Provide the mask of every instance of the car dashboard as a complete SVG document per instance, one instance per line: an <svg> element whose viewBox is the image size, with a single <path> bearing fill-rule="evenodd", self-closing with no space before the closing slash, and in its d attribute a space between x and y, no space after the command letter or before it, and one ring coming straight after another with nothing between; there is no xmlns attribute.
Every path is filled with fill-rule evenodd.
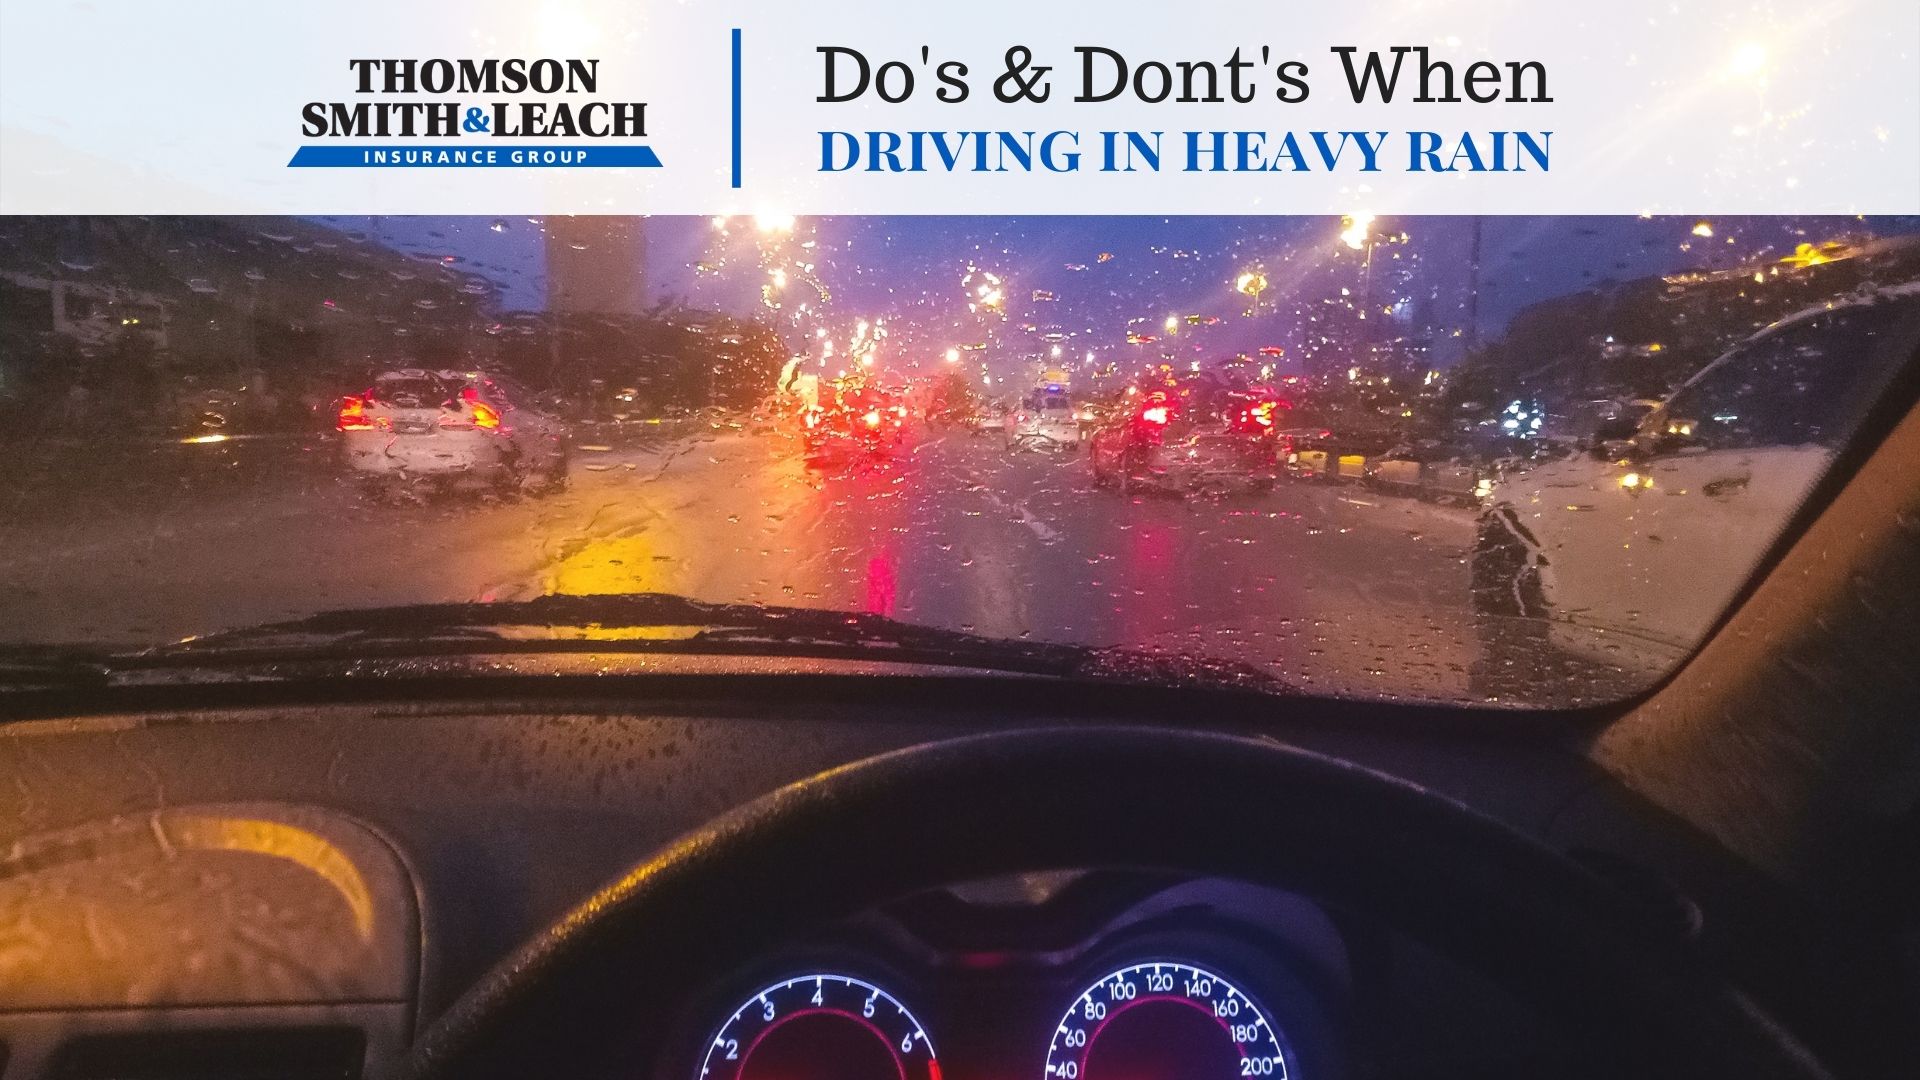
<svg viewBox="0 0 1920 1080"><path fill-rule="evenodd" d="M0 1077L140 1080L398 1077L414 1040L495 964L675 838L775 788L875 754L990 729L1081 724L1085 717L1011 713L984 694L946 709L804 701L639 713L598 703L539 713L508 701L480 704L347 703L18 721L0 730L0 813L14 826L0 871ZM672 1015L633 1015L631 1025L669 1049L607 1075L713 1080L743 1076L1083 1080L1169 1075L1376 1078L1555 1072L1554 1034L1528 1004L1397 932L1268 886L1107 865L964 882L889 900L672 989ZM1493 746L1392 739L1341 723L1289 733L1380 768L1416 763L1455 788L1483 786L1490 807L1534 824L1579 822L1592 777L1573 759L1532 757L1528 771Z"/></svg>

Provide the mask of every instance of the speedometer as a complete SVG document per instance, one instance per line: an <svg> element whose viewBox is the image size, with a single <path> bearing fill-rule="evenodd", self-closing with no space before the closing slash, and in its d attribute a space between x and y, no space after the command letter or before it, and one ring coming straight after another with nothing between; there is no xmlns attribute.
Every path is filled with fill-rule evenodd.
<svg viewBox="0 0 1920 1080"><path fill-rule="evenodd" d="M1085 990L1055 1028L1046 1063L1045 1080L1227 1080L1238 1077L1288 1078L1291 1072L1281 1036L1253 1000L1219 975L1183 962L1147 962L1113 971Z"/></svg>
<svg viewBox="0 0 1920 1080"><path fill-rule="evenodd" d="M698 1080L940 1080L941 1074L932 1045L922 1025L896 998L870 983L847 975L818 973L799 976L762 988L733 1011L708 1043Z"/></svg>

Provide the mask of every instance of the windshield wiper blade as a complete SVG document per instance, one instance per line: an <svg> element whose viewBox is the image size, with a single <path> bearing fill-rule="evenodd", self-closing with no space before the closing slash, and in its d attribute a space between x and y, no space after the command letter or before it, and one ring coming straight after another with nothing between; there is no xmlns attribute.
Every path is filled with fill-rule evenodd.
<svg viewBox="0 0 1920 1080"><path fill-rule="evenodd" d="M631 652L853 658L963 667L1058 677L1108 678L1159 683L1229 683L1269 692L1292 692L1294 687L1250 665L1123 649L997 638L904 622L877 614L826 609L705 602L665 593L590 595L549 595L522 601L450 603L338 610L260 626L219 632L114 658L116 667L175 668L201 665L523 653Z"/></svg>
<svg viewBox="0 0 1920 1080"><path fill-rule="evenodd" d="M884 617L822 610L704 602L664 593L577 595L552 594L522 601L458 602L334 610L295 619L214 633L151 649L142 654L152 658L229 653L238 650L335 643L371 644L380 642L508 645L547 641L617 645L619 631L649 628L764 630L778 635L791 626L805 633L862 637L847 630L864 623L892 623ZM529 630L550 632L548 637L528 637Z"/></svg>
<svg viewBox="0 0 1920 1080"><path fill-rule="evenodd" d="M12 644L0 647L0 686L9 689L53 689L106 685L110 680L110 655L103 650L61 645Z"/></svg>

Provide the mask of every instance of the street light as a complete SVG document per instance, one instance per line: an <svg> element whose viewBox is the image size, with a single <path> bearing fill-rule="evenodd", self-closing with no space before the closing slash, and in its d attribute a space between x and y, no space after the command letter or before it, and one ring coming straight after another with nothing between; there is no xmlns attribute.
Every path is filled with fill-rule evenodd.
<svg viewBox="0 0 1920 1080"><path fill-rule="evenodd" d="M1374 237L1371 227L1376 219L1372 213L1356 212L1344 217L1339 239L1352 249L1358 251L1364 249L1362 292L1360 316L1363 320L1371 305L1371 262L1374 246Z"/></svg>
<svg viewBox="0 0 1920 1080"><path fill-rule="evenodd" d="M1370 227L1375 218L1371 213L1357 212L1343 217L1343 227L1339 237L1350 249L1359 250L1369 246L1371 240Z"/></svg>
<svg viewBox="0 0 1920 1080"><path fill-rule="evenodd" d="M1251 315L1258 310L1261 295L1269 287L1265 274L1257 270L1243 271L1236 279L1234 287L1236 291L1251 298L1247 313Z"/></svg>

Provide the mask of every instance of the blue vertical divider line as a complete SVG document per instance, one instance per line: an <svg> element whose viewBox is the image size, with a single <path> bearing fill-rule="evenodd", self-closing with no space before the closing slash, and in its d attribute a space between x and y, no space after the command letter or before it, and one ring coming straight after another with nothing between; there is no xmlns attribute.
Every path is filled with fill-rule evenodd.
<svg viewBox="0 0 1920 1080"><path fill-rule="evenodd" d="M731 35L732 67L731 98L731 187L737 189L742 186L741 97L742 69L741 44L741 28L732 28Z"/></svg>

